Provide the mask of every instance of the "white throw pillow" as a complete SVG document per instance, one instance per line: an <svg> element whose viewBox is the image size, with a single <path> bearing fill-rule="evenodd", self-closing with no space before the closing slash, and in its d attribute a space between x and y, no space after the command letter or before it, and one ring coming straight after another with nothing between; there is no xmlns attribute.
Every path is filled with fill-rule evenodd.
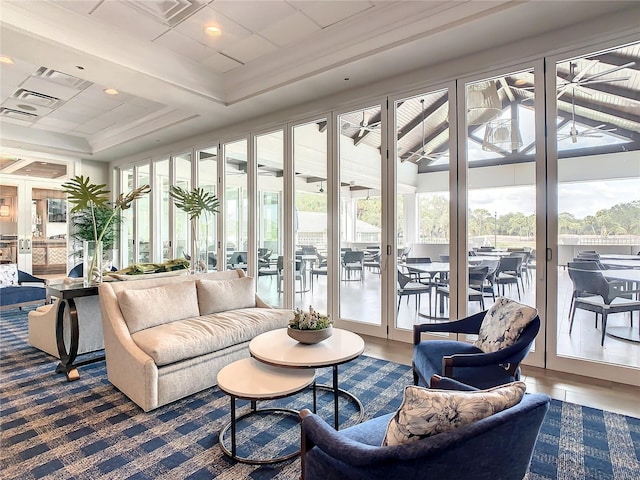
<svg viewBox="0 0 640 480"><path fill-rule="evenodd" d="M526 385L519 381L485 390L467 391L434 390L412 385L405 387L403 402L388 424L382 446L392 446L411 443L415 441L470 424L518 404L521 400L526 390Z"/></svg>
<svg viewBox="0 0 640 480"><path fill-rule="evenodd" d="M0 286L14 285L18 285L18 270L16 264L4 264L0 266Z"/></svg>
<svg viewBox="0 0 640 480"><path fill-rule="evenodd" d="M199 311L196 287L194 281L172 283L153 288L123 290L117 294L119 306L129 330L132 334L138 331L177 320L200 316Z"/></svg>
<svg viewBox="0 0 640 480"><path fill-rule="evenodd" d="M201 316L219 312L244 308L256 307L255 290L255 283L253 277L243 277L241 278L226 280L212 280L200 279L197 281L198 303Z"/></svg>
<svg viewBox="0 0 640 480"><path fill-rule="evenodd" d="M493 306L487 311L480 328L477 340L473 344L487 354L507 347L515 343L524 329L536 316L538 312L535 308L521 304L513 300L499 296Z"/></svg>

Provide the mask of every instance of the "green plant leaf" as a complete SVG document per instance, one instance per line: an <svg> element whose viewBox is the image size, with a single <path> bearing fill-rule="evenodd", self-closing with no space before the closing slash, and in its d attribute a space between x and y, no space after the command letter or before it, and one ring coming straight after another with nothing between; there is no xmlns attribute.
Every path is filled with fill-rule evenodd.
<svg viewBox="0 0 640 480"><path fill-rule="evenodd" d="M218 199L214 194L207 192L202 188L196 187L189 191L179 186L171 186L169 192L174 201L175 206L189 215L190 220L198 219L204 213L208 213L213 214L218 213L219 203Z"/></svg>
<svg viewBox="0 0 640 480"><path fill-rule="evenodd" d="M69 202L75 205L70 212L75 213L84 210L89 209L93 206L98 207L104 206L109 200L109 190L105 190L106 184L90 184L90 177L77 176L62 184L63 191L67 194Z"/></svg>

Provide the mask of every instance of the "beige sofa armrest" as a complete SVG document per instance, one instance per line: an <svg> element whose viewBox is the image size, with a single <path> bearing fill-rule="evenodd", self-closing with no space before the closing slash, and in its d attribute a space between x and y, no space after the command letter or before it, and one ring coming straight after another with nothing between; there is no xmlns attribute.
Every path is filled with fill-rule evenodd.
<svg viewBox="0 0 640 480"><path fill-rule="evenodd" d="M107 373L110 382L120 389L146 411L157 407L158 399L157 385L158 381L158 371L153 359L140 349L133 340L120 310L115 292L109 283L104 283L99 286L99 294L102 316Z"/></svg>

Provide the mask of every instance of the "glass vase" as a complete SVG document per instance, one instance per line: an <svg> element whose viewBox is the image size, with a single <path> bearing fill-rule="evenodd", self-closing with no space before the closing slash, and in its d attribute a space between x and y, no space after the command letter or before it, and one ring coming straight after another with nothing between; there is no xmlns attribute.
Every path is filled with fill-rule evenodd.
<svg viewBox="0 0 640 480"><path fill-rule="evenodd" d="M83 280L84 286L93 286L102 283L103 277L102 267L103 245L101 241L84 241L83 248Z"/></svg>

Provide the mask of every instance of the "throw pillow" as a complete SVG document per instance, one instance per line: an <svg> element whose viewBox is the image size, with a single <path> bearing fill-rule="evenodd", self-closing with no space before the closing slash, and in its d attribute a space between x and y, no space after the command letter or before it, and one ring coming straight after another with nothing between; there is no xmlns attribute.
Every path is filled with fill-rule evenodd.
<svg viewBox="0 0 640 480"><path fill-rule="evenodd" d="M2 286L13 285L18 284L18 270L16 264L5 264L0 266L0 285Z"/></svg>
<svg viewBox="0 0 640 480"><path fill-rule="evenodd" d="M435 390L410 385L405 388L403 401L399 409L389 422L383 441L382 446L392 446L410 443L444 432L448 431L470 424L518 404L522 398L526 389L525 383L520 381L485 390L467 391Z"/></svg>
<svg viewBox="0 0 640 480"><path fill-rule="evenodd" d="M196 286L194 281L187 281L173 283L154 288L140 289L129 289L120 291L117 295L120 308L130 333L132 333L166 323L187 318L199 316Z"/></svg>
<svg viewBox="0 0 640 480"><path fill-rule="evenodd" d="M474 342L474 346L486 353L494 352L507 347L515 343L523 330L537 315L537 310L532 307L521 304L513 300L499 296L493 306L487 311L480 328L477 340Z"/></svg>
<svg viewBox="0 0 640 480"><path fill-rule="evenodd" d="M201 279L197 281L198 302L201 315L205 315L229 310L256 307L255 292L255 285L254 278L250 277L242 277L242 278L223 280L211 280Z"/></svg>

